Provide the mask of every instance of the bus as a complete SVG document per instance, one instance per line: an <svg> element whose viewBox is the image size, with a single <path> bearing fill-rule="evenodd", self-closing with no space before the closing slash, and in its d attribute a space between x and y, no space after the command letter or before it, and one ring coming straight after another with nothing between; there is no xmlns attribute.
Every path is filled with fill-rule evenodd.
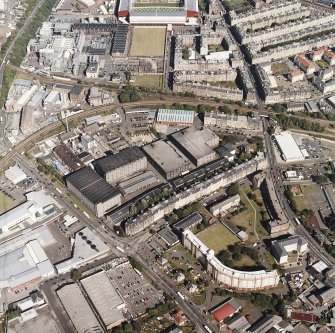
<svg viewBox="0 0 335 333"><path fill-rule="evenodd" d="M125 252L121 247L117 246L116 245L116 249L119 250L119 251L124 253Z"/></svg>
<svg viewBox="0 0 335 333"><path fill-rule="evenodd" d="M210 333L212 333L212 331L208 326L204 325L205 330Z"/></svg>
<svg viewBox="0 0 335 333"><path fill-rule="evenodd" d="M89 214L84 211L83 210L83 214L88 218L90 218Z"/></svg>
<svg viewBox="0 0 335 333"><path fill-rule="evenodd" d="M297 217L295 217L294 220L298 226L299 225L301 224L301 223Z"/></svg>
<svg viewBox="0 0 335 333"><path fill-rule="evenodd" d="M178 291L177 293L179 297L183 300L185 300L185 299L184 295L180 292Z"/></svg>
<svg viewBox="0 0 335 333"><path fill-rule="evenodd" d="M62 194L61 190L56 187L56 191L60 194Z"/></svg>

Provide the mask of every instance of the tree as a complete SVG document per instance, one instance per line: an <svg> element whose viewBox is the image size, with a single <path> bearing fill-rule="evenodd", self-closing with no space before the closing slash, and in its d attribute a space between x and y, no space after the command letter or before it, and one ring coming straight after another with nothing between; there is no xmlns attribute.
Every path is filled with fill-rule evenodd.
<svg viewBox="0 0 335 333"><path fill-rule="evenodd" d="M74 281L78 281L81 277L81 272L77 269L73 269L71 272L71 277Z"/></svg>
<svg viewBox="0 0 335 333"><path fill-rule="evenodd" d="M239 185L238 183L233 183L227 188L226 193L229 196L233 196L239 193L240 190Z"/></svg>
<svg viewBox="0 0 335 333"><path fill-rule="evenodd" d="M272 107L274 111L274 112L279 113L284 111L284 107L280 104L279 103L275 103Z"/></svg>
<svg viewBox="0 0 335 333"><path fill-rule="evenodd" d="M328 180L327 176L325 175L319 175L315 177L315 181L319 184L323 184L327 182Z"/></svg>
<svg viewBox="0 0 335 333"><path fill-rule="evenodd" d="M133 327L131 323L127 322L123 325L123 332L128 333L132 332L133 331Z"/></svg>
<svg viewBox="0 0 335 333"><path fill-rule="evenodd" d="M223 106L219 106L219 111L224 113L227 114L232 114L232 113L231 109L227 106L225 105L221 105Z"/></svg>

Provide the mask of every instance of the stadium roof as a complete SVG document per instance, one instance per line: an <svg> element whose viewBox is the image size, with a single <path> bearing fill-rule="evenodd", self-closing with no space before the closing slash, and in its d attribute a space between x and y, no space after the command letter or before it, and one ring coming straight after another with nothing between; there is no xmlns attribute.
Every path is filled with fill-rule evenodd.
<svg viewBox="0 0 335 333"><path fill-rule="evenodd" d="M193 124L194 118L194 111L182 110L181 110L160 109L159 108L157 115L157 122L170 123Z"/></svg>
<svg viewBox="0 0 335 333"><path fill-rule="evenodd" d="M283 156L286 161L297 160L303 160L304 158L303 154L302 153L295 140L291 134L287 132L282 132L281 134L277 135L275 135L275 138L283 155Z"/></svg>
<svg viewBox="0 0 335 333"><path fill-rule="evenodd" d="M144 153L137 147L129 147L122 150L118 153L104 157L95 161L94 164L95 169L101 174L105 174L113 170L123 167L128 164L136 161L145 157Z"/></svg>
<svg viewBox="0 0 335 333"><path fill-rule="evenodd" d="M117 189L104 180L102 177L89 167L85 167L71 174L66 177L66 182L71 184L79 191L89 200L93 203L96 204L107 201L115 196L120 193Z"/></svg>

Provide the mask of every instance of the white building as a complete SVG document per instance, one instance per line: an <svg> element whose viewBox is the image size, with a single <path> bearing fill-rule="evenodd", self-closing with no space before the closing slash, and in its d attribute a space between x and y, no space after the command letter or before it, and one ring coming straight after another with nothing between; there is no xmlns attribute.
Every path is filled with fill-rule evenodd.
<svg viewBox="0 0 335 333"><path fill-rule="evenodd" d="M27 178L27 176L18 165L14 165L6 170L5 173L5 177L9 180L15 185L19 183Z"/></svg>
<svg viewBox="0 0 335 333"><path fill-rule="evenodd" d="M55 203L51 196L47 195L42 191L36 192L30 192L26 194L27 201L20 205L8 211L0 216L0 235L7 232L21 223L27 220L33 223L41 221L49 216L55 212Z"/></svg>
<svg viewBox="0 0 335 333"><path fill-rule="evenodd" d="M233 269L222 264L215 256L213 250L211 250L194 235L190 230L183 231L182 240L183 244L201 263L205 267L208 274L217 282L230 289L245 291L257 290L275 287L279 281L279 276L277 270L269 271L262 270L256 271L241 271Z"/></svg>
<svg viewBox="0 0 335 333"><path fill-rule="evenodd" d="M294 161L304 160L304 156L301 151L292 135L290 133L286 132L282 132L281 134L275 135L275 138L280 150L282 154L282 157L284 160L289 162Z"/></svg>
<svg viewBox="0 0 335 333"><path fill-rule="evenodd" d="M56 268L59 274L62 274L70 271L75 268L79 267L84 264L99 257L105 255L109 251L109 247L91 230L86 227L76 233L71 241L72 245L72 257L56 265Z"/></svg>
<svg viewBox="0 0 335 333"><path fill-rule="evenodd" d="M23 287L31 284L40 282L42 279L54 276L55 272L54 268L48 258L38 240L31 240L23 246L5 254L0 256L0 288L8 288L15 289L19 287Z"/></svg>
<svg viewBox="0 0 335 333"><path fill-rule="evenodd" d="M308 249L308 244L306 240L302 237L300 236L292 236L282 240L277 240L272 242L272 247L271 249L273 254L275 258L278 262L280 264L284 264L288 262L289 257L290 253L296 252L299 254L304 254Z"/></svg>

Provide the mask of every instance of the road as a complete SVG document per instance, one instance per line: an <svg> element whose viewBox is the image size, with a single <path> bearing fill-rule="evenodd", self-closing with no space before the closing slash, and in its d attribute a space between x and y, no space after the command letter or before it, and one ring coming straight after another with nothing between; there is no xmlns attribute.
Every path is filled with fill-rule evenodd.
<svg viewBox="0 0 335 333"><path fill-rule="evenodd" d="M263 118L265 145L269 163L270 169L270 174L274 182L274 187L280 206L290 222L292 227L296 234L303 236L308 242L310 251L315 257L324 262L331 268L335 266L335 259L323 249L302 225L297 225L293 222L294 218L298 218L292 210L284 193L285 189L283 183L280 170L277 163L272 142L271 137L267 131L269 126L268 119Z"/></svg>

